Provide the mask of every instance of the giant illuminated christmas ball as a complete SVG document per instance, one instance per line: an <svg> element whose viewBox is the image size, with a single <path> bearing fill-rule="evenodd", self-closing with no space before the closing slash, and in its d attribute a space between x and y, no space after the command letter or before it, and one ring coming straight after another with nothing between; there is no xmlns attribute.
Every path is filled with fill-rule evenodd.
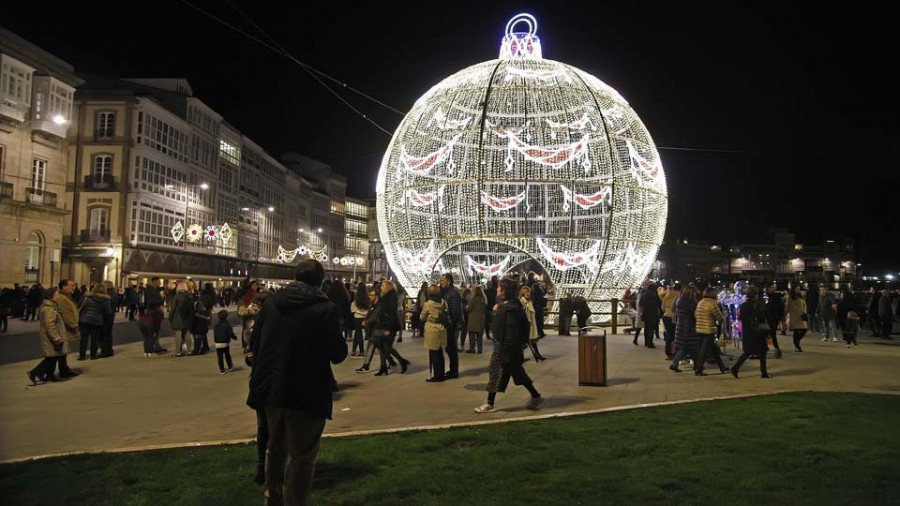
<svg viewBox="0 0 900 506"><path fill-rule="evenodd" d="M596 77L563 63L543 58L534 18L524 13L509 20L498 59L470 66L437 84L418 100L397 129L384 156L377 181L377 209L380 234L390 266L402 284L412 290L425 280L433 281L443 272L453 272L458 282L470 282L505 273L532 259L541 264L558 290L597 300L621 296L626 288L638 284L648 275L664 234L667 212L667 188L659 156L647 129L623 97ZM593 308L607 310L609 306L595 303Z"/></svg>

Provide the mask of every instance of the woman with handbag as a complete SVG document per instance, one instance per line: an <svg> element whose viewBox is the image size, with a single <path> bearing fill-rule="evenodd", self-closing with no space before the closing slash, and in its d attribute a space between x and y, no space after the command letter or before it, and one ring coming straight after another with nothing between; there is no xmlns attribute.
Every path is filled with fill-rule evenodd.
<svg viewBox="0 0 900 506"><path fill-rule="evenodd" d="M528 335L528 346L531 351L536 362L547 360L540 353L538 349L537 342L539 335L536 319L536 312L531 300L531 290L527 287L522 287L519 291L519 300L525 312L529 324Z"/></svg>
<svg viewBox="0 0 900 506"><path fill-rule="evenodd" d="M787 310L789 317L790 327L793 334L793 340L796 352L802 352L800 342L807 332L808 328L808 318L806 301L801 296L797 287L792 287L790 294L790 299Z"/></svg>
<svg viewBox="0 0 900 506"><path fill-rule="evenodd" d="M441 299L440 290L437 285L430 285L425 293L428 300L424 302L422 310L419 316L420 320L424 322L424 346L429 352L429 367L433 375L425 381L429 382L443 382L445 378L443 349L447 344L447 331L443 321L449 319L447 304Z"/></svg>

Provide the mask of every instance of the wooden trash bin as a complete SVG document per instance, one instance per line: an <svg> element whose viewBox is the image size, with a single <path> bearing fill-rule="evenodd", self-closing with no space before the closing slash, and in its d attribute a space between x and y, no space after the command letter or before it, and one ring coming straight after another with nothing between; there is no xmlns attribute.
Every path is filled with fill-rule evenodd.
<svg viewBox="0 0 900 506"><path fill-rule="evenodd" d="M578 370L580 386L606 386L607 382L607 353L606 344L607 336L605 328L602 335L579 335L579 366Z"/></svg>

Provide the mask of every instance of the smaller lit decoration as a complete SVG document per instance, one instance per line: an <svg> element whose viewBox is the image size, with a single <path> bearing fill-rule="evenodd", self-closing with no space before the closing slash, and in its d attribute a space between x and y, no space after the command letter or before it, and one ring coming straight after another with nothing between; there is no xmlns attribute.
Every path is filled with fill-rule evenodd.
<svg viewBox="0 0 900 506"><path fill-rule="evenodd" d="M505 34L501 42L500 59L511 59L515 58L534 59L542 59L542 52L540 38L536 35L537 31L537 20L531 15L526 13L522 13L515 16L508 21L505 30ZM527 31L523 32L517 32L513 31L516 25L523 23L527 26Z"/></svg>
<svg viewBox="0 0 900 506"><path fill-rule="evenodd" d="M508 254L504 260L496 264L489 265L480 263L476 261L470 256L466 255L469 267L473 272L487 276L499 275L506 272L506 268L512 258Z"/></svg>
<svg viewBox="0 0 900 506"><path fill-rule="evenodd" d="M587 266L592 272L596 270L597 262L601 241L596 241L587 251L574 253L564 252L556 252L551 249L542 238L538 238L537 243L540 250L547 261L558 270L565 271L576 267Z"/></svg>
<svg viewBox="0 0 900 506"><path fill-rule="evenodd" d="M586 210L595 207L608 200L611 194L611 187L607 186L596 192L589 195L576 193L565 186L561 185L564 197L564 202L563 211L569 211L571 202L575 203L582 209Z"/></svg>
<svg viewBox="0 0 900 506"><path fill-rule="evenodd" d="M496 136L508 139L507 156L505 160L507 172L511 171L515 162L513 151L517 151L529 161L553 168L561 168L570 162L579 160L586 173L590 171L591 163L587 155L589 136L586 132L580 139L566 146L555 148L544 148L532 145L520 139L518 133L515 129L500 129L495 130Z"/></svg>
<svg viewBox="0 0 900 506"><path fill-rule="evenodd" d="M591 131L597 131L593 123L586 112L584 113L580 119L576 121L568 123L562 122L557 122L547 119L545 121L550 128L550 137L555 140L558 133L564 133L574 131L581 131L590 126Z"/></svg>
<svg viewBox="0 0 900 506"><path fill-rule="evenodd" d="M448 172L452 174L455 165L452 158L453 148L456 143L462 134L458 134L446 144L433 152L420 157L412 157L407 151L405 146L401 146L400 163L400 168L404 169L414 174L419 175L428 174L436 166L447 160Z"/></svg>
<svg viewBox="0 0 900 506"><path fill-rule="evenodd" d="M505 198L491 195L483 191L481 193L481 202L496 211L505 211L514 208L527 198L527 190L513 196Z"/></svg>
<svg viewBox="0 0 900 506"><path fill-rule="evenodd" d="M233 236L233 232L227 222L223 224L223 225L219 231L219 236L221 240L226 243L230 241Z"/></svg>
<svg viewBox="0 0 900 506"><path fill-rule="evenodd" d="M180 220L171 228L171 234L173 238L174 242L178 243L184 236L185 232L184 226Z"/></svg>
<svg viewBox="0 0 900 506"><path fill-rule="evenodd" d="M356 264L356 259L352 257L351 257L347 259L347 261L348 265L352 266Z"/></svg>
<svg viewBox="0 0 900 506"><path fill-rule="evenodd" d="M417 253L411 252L403 248L398 248L399 258L406 268L428 274L432 271L432 266L434 262L435 251L434 250L434 240L431 240L428 246L420 252Z"/></svg>
<svg viewBox="0 0 900 506"><path fill-rule="evenodd" d="M290 251L286 250L279 244L276 260L283 263L289 263L293 262L299 252L299 248Z"/></svg>
<svg viewBox="0 0 900 506"><path fill-rule="evenodd" d="M405 197L412 206L417 207L431 206L435 201L439 201L439 208L443 210L443 198L445 187L445 185L441 185L436 192L420 192L415 189L408 189L405 193Z"/></svg>
<svg viewBox="0 0 900 506"><path fill-rule="evenodd" d="M439 107L433 117L431 121L435 123L438 128L442 130L464 129L473 118L469 117L463 119L451 120L445 116L443 109Z"/></svg>
<svg viewBox="0 0 900 506"><path fill-rule="evenodd" d="M654 188L658 186L660 181L660 169L659 165L650 162L639 154L630 141L626 141L627 146L631 160L631 174L641 187L650 188Z"/></svg>
<svg viewBox="0 0 900 506"><path fill-rule="evenodd" d="M340 260L342 260L338 257L334 257L332 260L335 265L336 265L340 264Z"/></svg>
<svg viewBox="0 0 900 506"><path fill-rule="evenodd" d="M204 229L201 225L197 224L192 224L187 229L186 239L191 242L199 242L203 237L205 233Z"/></svg>
<svg viewBox="0 0 900 506"><path fill-rule="evenodd" d="M216 241L220 239L220 234L219 230L216 226L212 225L207 226L205 233L206 240L212 242Z"/></svg>

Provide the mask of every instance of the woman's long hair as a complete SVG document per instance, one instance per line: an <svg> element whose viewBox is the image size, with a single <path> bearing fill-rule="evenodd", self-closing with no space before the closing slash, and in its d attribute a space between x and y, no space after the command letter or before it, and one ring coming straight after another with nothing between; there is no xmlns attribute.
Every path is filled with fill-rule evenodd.
<svg viewBox="0 0 900 506"><path fill-rule="evenodd" d="M486 296L484 292L484 290L481 285L474 285L472 289L472 298L478 298L482 299L486 301Z"/></svg>
<svg viewBox="0 0 900 506"><path fill-rule="evenodd" d="M369 299L368 292L366 285L361 281L357 286L355 298L354 302L356 303L357 308L362 309L369 309L371 304Z"/></svg>

